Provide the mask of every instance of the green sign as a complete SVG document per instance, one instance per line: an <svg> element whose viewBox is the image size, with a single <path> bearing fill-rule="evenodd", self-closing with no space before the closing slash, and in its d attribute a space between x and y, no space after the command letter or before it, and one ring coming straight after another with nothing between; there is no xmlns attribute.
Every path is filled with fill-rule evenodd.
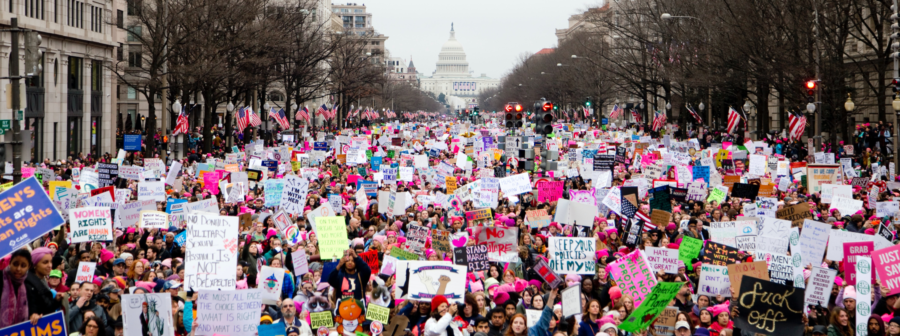
<svg viewBox="0 0 900 336"><path fill-rule="evenodd" d="M11 120L0 120L0 130L5 131L11 130Z"/></svg>
<svg viewBox="0 0 900 336"><path fill-rule="evenodd" d="M16 114L16 120L23 121L24 119L24 111L22 110L18 110Z"/></svg>
<svg viewBox="0 0 900 336"><path fill-rule="evenodd" d="M406 251L398 247L392 247L390 250L390 255L400 260L410 260L415 261L419 260L419 256L414 253Z"/></svg>
<svg viewBox="0 0 900 336"><path fill-rule="evenodd" d="M682 242L679 246L679 260L682 260L688 270L692 270L692 259L697 258L702 248L703 241L695 238L684 236Z"/></svg>
<svg viewBox="0 0 900 336"><path fill-rule="evenodd" d="M650 324L656 320L658 316L678 293L684 282L659 282L652 290L650 294L641 302L640 306L631 313L619 326L619 328L626 331L635 332L646 329Z"/></svg>

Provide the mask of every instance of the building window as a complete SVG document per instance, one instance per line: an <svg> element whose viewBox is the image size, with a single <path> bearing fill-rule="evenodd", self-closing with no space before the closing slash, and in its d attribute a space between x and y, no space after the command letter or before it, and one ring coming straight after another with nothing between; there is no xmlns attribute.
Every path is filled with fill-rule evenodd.
<svg viewBox="0 0 900 336"><path fill-rule="evenodd" d="M141 47L138 45L136 46L134 45L129 46L128 59L128 67L142 67L142 58Z"/></svg>
<svg viewBox="0 0 900 336"><path fill-rule="evenodd" d="M72 27L83 28L83 20L84 4L82 1L74 0L68 0L68 11L67 24Z"/></svg>
<svg viewBox="0 0 900 336"><path fill-rule="evenodd" d="M91 63L91 92L101 92L103 84L103 65L102 61L97 60L93 60Z"/></svg>
<svg viewBox="0 0 900 336"><path fill-rule="evenodd" d="M267 99L270 101L280 102L285 100L284 96L281 94L277 92L270 92Z"/></svg>
<svg viewBox="0 0 900 336"><path fill-rule="evenodd" d="M91 11L91 17L90 30L98 33L102 33L103 15L103 8L91 5L90 7Z"/></svg>
<svg viewBox="0 0 900 336"><path fill-rule="evenodd" d="M360 9L354 9L354 13L364 13L364 10Z"/></svg>
<svg viewBox="0 0 900 336"><path fill-rule="evenodd" d="M127 12L129 16L138 15L141 7L142 5L142 1L140 0L128 0L127 3Z"/></svg>
<svg viewBox="0 0 900 336"><path fill-rule="evenodd" d="M32 18L39 19L45 18L43 14L44 10L43 0L23 0L25 7L25 15ZM12 3L12 0L9 1Z"/></svg>
<svg viewBox="0 0 900 336"><path fill-rule="evenodd" d="M350 16L344 16L343 18L342 16L343 24L344 28L352 28L352 21L351 23L352 17Z"/></svg>
<svg viewBox="0 0 900 336"><path fill-rule="evenodd" d="M135 42L139 41L139 38L142 34L142 27L140 26L132 26L127 29L128 30L127 41L130 42Z"/></svg>
<svg viewBox="0 0 900 336"><path fill-rule="evenodd" d="M76 57L71 57L70 55L68 64L69 68L68 77L68 89L80 90L82 89L83 71L83 59Z"/></svg>
<svg viewBox="0 0 900 336"><path fill-rule="evenodd" d="M136 91L134 87L128 86L127 91L127 99L132 100L137 99L137 95Z"/></svg>
<svg viewBox="0 0 900 336"><path fill-rule="evenodd" d="M355 28L365 28L366 25L365 18L364 16L356 16L355 19Z"/></svg>
<svg viewBox="0 0 900 336"><path fill-rule="evenodd" d="M124 57L124 53L123 48L124 50L124 44L120 43L117 49L117 61L123 61Z"/></svg>

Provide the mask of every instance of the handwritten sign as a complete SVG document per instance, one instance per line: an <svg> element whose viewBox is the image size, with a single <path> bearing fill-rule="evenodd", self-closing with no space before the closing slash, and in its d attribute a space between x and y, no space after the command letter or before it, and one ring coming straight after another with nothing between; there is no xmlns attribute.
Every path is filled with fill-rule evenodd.
<svg viewBox="0 0 900 336"><path fill-rule="evenodd" d="M633 297L635 307L639 307L642 302L646 299L653 287L657 284L657 280L642 251L637 250L628 254L607 266L607 271L610 275L619 285L622 290L623 295L627 294Z"/></svg>
<svg viewBox="0 0 900 336"><path fill-rule="evenodd" d="M677 274L679 255L679 250L674 249L651 247L645 247L646 258L654 271L659 271L661 270L669 274Z"/></svg>
<svg viewBox="0 0 900 336"><path fill-rule="evenodd" d="M548 249L548 254L550 258L549 266L555 272L561 274L594 274L596 266L596 240L593 238L550 237L549 236Z"/></svg>
<svg viewBox="0 0 900 336"><path fill-rule="evenodd" d="M92 282L95 272L96 266L96 262L79 262L78 269L75 280L76 283L88 282Z"/></svg>
<svg viewBox="0 0 900 336"><path fill-rule="evenodd" d="M735 326L751 333L761 333L769 335L799 335L803 333L802 315L804 310L804 299L803 290L799 290L790 286L782 285L750 277L744 277L741 284L740 295L736 298L739 315L735 322ZM768 297L780 297L780 300L764 300ZM779 314L780 318L762 318L775 316Z"/></svg>
<svg viewBox="0 0 900 336"><path fill-rule="evenodd" d="M199 291L197 302L198 315L194 321L198 324L192 331L196 336L208 336L222 334L237 336L251 336L256 334L261 312L263 289L253 289L218 291L203 290ZM260 287L264 287L261 282Z"/></svg>
<svg viewBox="0 0 900 336"><path fill-rule="evenodd" d="M140 216L139 227L147 229L156 228L168 228L168 214L164 212L158 211L146 211L140 211Z"/></svg>
<svg viewBox="0 0 900 336"><path fill-rule="evenodd" d="M472 228L473 236L477 244L485 244L488 249L488 256L490 261L501 262L519 262L518 251L518 227L513 227L509 228L505 227L484 227L480 226Z"/></svg>
<svg viewBox="0 0 900 336"><path fill-rule="evenodd" d="M185 265L185 288L189 290L231 290L235 288L236 282L236 270L234 266L237 261L238 244L237 240L238 232L238 217L230 216L220 216L202 212L194 212L184 215L187 226Z"/></svg>
<svg viewBox="0 0 900 336"><path fill-rule="evenodd" d="M83 207L85 208L69 209L69 216L72 227L71 237L73 243L96 241L110 241L113 239L112 226L111 209L104 207Z"/></svg>
<svg viewBox="0 0 900 336"><path fill-rule="evenodd" d="M324 259L335 258L339 258L343 256L345 250L349 249L349 243L345 220L343 216L332 216L328 217L316 217L317 223L316 231L318 235L319 245L321 250L320 254Z"/></svg>

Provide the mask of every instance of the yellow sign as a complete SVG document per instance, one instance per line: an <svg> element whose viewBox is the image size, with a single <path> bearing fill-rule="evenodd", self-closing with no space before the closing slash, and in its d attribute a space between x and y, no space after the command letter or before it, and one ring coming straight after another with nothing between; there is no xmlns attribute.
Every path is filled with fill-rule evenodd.
<svg viewBox="0 0 900 336"><path fill-rule="evenodd" d="M50 195L51 199L56 199L56 188L59 187L68 188L72 188L72 182L70 181L48 181L49 185ZM8 188L3 188L4 190Z"/></svg>

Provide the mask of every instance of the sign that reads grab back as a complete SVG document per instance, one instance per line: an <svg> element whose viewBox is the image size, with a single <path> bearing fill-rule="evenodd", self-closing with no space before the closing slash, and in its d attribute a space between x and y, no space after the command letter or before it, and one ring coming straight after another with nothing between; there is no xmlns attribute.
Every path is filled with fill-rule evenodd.
<svg viewBox="0 0 900 336"><path fill-rule="evenodd" d="M31 177L0 193L0 258L9 254L65 222L50 198L35 178Z"/></svg>

